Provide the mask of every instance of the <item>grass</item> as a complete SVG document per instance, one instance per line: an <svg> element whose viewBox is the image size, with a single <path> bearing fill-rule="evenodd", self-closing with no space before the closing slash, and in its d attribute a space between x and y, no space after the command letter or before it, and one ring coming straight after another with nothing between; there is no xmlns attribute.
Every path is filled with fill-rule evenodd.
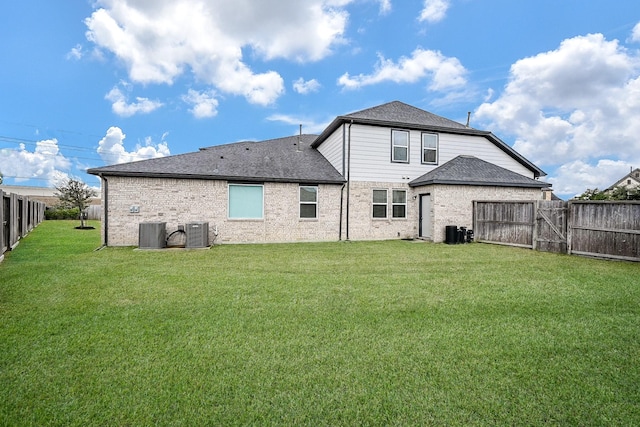
<svg viewBox="0 0 640 427"><path fill-rule="evenodd" d="M224 245L201 251L138 251L131 248L109 248L97 251L100 230L75 230L75 222L47 221L34 230L0 265L0 425L170 425L640 425L640 265L544 253L492 245L445 245L402 241L259 245Z"/></svg>

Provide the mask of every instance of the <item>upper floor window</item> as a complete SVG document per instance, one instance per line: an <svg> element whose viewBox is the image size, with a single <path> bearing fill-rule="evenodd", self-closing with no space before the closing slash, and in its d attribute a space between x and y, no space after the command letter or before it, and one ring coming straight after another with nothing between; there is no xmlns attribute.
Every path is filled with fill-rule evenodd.
<svg viewBox="0 0 640 427"><path fill-rule="evenodd" d="M299 186L300 219L316 219L318 216L318 186Z"/></svg>
<svg viewBox="0 0 640 427"><path fill-rule="evenodd" d="M423 133L422 136L422 163L427 164L437 164L438 160L438 138L437 134Z"/></svg>
<svg viewBox="0 0 640 427"><path fill-rule="evenodd" d="M400 130L392 130L391 136L392 154L392 162L400 162L409 163L409 132Z"/></svg>
<svg viewBox="0 0 640 427"><path fill-rule="evenodd" d="M387 218L387 189L379 190L373 189L373 204L372 202L373 209L373 218Z"/></svg>
<svg viewBox="0 0 640 427"><path fill-rule="evenodd" d="M392 190L392 218L406 218L407 208L407 194L406 190Z"/></svg>

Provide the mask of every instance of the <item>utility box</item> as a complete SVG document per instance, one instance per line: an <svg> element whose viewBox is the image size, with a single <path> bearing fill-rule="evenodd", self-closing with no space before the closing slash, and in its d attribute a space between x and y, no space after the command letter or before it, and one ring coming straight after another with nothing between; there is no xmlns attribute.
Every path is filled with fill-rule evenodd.
<svg viewBox="0 0 640 427"><path fill-rule="evenodd" d="M185 225L186 242L185 247L188 248L205 248L209 246L208 240L208 236L209 232L208 222L192 222Z"/></svg>
<svg viewBox="0 0 640 427"><path fill-rule="evenodd" d="M139 224L139 249L161 249L166 247L166 222L144 222Z"/></svg>

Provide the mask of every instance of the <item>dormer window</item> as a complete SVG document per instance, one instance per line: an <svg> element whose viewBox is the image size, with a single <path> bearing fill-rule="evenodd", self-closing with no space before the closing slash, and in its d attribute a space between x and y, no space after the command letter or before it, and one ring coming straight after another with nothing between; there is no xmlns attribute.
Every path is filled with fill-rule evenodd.
<svg viewBox="0 0 640 427"><path fill-rule="evenodd" d="M409 163L409 132L400 130L392 130L391 135L391 158L392 162Z"/></svg>
<svg viewBox="0 0 640 427"><path fill-rule="evenodd" d="M422 164L437 164L438 160L438 135L430 133L422 133Z"/></svg>

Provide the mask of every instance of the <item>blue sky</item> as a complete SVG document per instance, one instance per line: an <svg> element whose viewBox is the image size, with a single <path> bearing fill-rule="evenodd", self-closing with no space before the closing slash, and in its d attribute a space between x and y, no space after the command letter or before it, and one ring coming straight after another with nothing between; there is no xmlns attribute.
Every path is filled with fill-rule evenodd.
<svg viewBox="0 0 640 427"><path fill-rule="evenodd" d="M471 111L471 127L491 131L543 169L557 194L566 199L589 188L606 188L640 164L640 6L636 0L519 0L199 0L77 0L61 2L27 0L3 3L0 9L0 167L6 185L52 186L71 176L98 188L99 180L84 171L89 167L193 151L198 148L243 140L262 140L296 134L301 123L305 133L318 133L335 117L396 99L462 123Z"/></svg>

